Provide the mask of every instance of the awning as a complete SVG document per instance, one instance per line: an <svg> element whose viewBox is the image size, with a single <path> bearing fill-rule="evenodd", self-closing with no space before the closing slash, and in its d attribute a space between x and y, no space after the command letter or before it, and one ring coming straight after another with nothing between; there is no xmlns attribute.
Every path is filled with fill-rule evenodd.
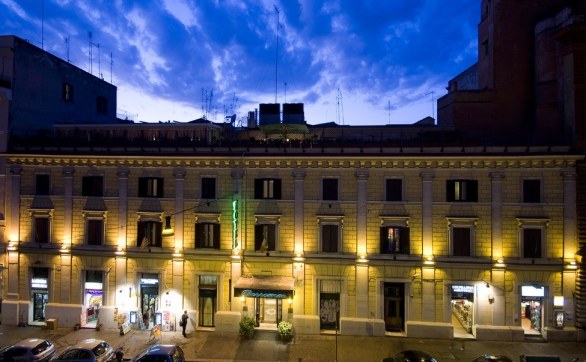
<svg viewBox="0 0 586 362"><path fill-rule="evenodd" d="M292 298L294 294L294 278L290 277L272 276L255 276L249 277L243 276L234 284L234 294L237 298L241 296L255 298L264 298L279 299Z"/></svg>

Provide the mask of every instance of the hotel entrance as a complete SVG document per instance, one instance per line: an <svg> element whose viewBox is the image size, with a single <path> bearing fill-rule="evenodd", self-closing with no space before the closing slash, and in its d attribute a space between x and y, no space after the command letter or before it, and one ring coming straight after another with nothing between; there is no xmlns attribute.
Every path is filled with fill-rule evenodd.
<svg viewBox="0 0 586 362"><path fill-rule="evenodd" d="M400 332L404 331L405 302L404 298L405 288L405 283L387 283L385 282L383 286L384 290L384 312L385 330L391 332Z"/></svg>
<svg viewBox="0 0 586 362"><path fill-rule="evenodd" d="M216 312L217 289L218 277L214 275L199 275L199 311L200 309L198 325L204 327L214 327L214 316Z"/></svg>

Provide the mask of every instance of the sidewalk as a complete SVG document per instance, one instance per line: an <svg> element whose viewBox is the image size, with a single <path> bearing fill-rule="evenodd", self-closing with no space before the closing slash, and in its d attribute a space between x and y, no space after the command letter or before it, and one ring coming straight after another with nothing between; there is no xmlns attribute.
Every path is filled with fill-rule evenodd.
<svg viewBox="0 0 586 362"><path fill-rule="evenodd" d="M253 340L242 340L237 333L223 333L211 331L194 331L185 338L178 332L161 332L161 344L179 344L184 351L187 361L287 361L295 362L330 361L352 362L357 361L377 361L407 349L417 349L431 353L440 361L470 361L484 353L507 355L517 362L520 355L556 355L569 362L576 358L580 361L586 361L586 344L576 343L485 342L453 340L420 339L396 337L361 337L328 335L309 335L297 336L292 342L285 344L276 340L275 331L257 331ZM0 348L30 337L46 338L54 342L59 352L81 340L88 338L96 338L106 340L115 348L122 347L125 353L124 358L130 359L154 343L150 338L150 331L142 330L133 330L121 337L117 329L97 331L93 329L83 329L76 331L69 328L62 328L55 330L46 330L39 327L16 327L0 325Z"/></svg>

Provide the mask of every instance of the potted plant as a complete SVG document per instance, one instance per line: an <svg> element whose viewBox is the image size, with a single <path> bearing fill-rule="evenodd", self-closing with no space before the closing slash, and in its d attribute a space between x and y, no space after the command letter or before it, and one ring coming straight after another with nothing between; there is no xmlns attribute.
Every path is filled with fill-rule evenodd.
<svg viewBox="0 0 586 362"><path fill-rule="evenodd" d="M284 342L288 342L291 341L294 336L294 330L293 325L291 322L285 321L280 321L278 325L277 331L279 339Z"/></svg>
<svg viewBox="0 0 586 362"><path fill-rule="evenodd" d="M252 339L254 335L255 329L255 321L251 318L247 316L243 316L239 324L240 327L239 332L240 336L241 336L248 339Z"/></svg>

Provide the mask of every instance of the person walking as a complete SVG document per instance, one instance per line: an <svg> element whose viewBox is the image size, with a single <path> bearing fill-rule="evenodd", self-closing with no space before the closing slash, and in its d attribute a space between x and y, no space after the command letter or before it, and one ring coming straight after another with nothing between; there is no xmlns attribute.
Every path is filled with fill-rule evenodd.
<svg viewBox="0 0 586 362"><path fill-rule="evenodd" d="M181 317L180 324L180 325L182 328L182 333L185 338L186 336L186 328L187 322L189 318L188 314L186 309Z"/></svg>

